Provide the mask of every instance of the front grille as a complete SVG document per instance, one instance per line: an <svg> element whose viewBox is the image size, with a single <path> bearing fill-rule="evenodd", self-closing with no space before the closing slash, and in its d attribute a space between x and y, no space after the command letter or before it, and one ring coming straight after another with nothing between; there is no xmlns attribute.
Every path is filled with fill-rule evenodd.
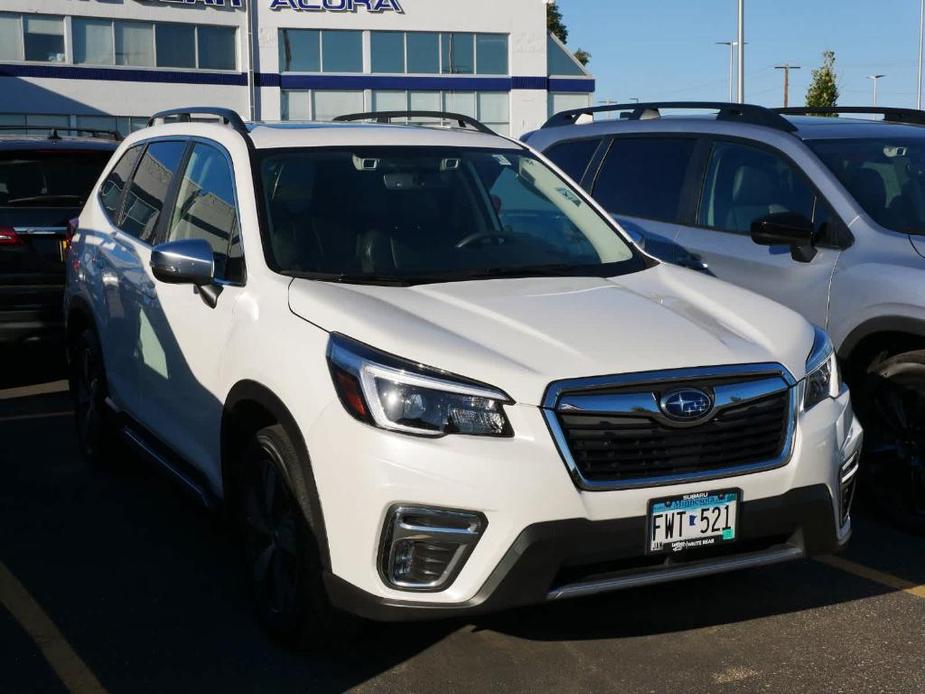
<svg viewBox="0 0 925 694"><path fill-rule="evenodd" d="M754 392L755 376L722 379L723 388L754 388L747 398L733 398L717 408L710 418L699 424L682 426L667 420L657 410L646 412L637 407L621 412L595 410L587 411L568 405L577 399L567 395L565 405L547 415L565 459L581 481L599 489L610 483L614 487L657 478L675 481L720 477L728 470L729 474L764 463L771 467L784 459L789 450L792 412L790 383L778 380L771 392ZM630 385L632 393L652 394L654 404L667 389L680 385L697 387L708 393L718 393L716 379L699 379ZM626 385L606 390L611 393L628 390Z"/></svg>

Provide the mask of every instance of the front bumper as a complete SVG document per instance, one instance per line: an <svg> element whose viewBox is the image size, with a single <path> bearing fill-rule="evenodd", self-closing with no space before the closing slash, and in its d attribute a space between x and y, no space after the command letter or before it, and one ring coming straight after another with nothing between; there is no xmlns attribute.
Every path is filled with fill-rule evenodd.
<svg viewBox="0 0 925 694"><path fill-rule="evenodd" d="M511 440L453 436L440 439L420 439L375 429L350 418L335 399L305 431L323 511L330 558L326 583L332 599L340 607L376 619L419 619L486 611L775 562L837 550L851 535L850 519L841 519L841 468L860 447L862 436L846 391L798 416L790 460L781 467L751 474L665 486L607 491L584 491L576 487L555 446L539 408L523 405L510 406L508 413L516 435ZM388 510L396 504L465 510L484 514L488 527L452 584L440 592L416 593L387 587L378 570L380 541ZM646 515L650 499L729 488L741 489L741 539L720 555L691 553L653 560L644 553Z"/></svg>

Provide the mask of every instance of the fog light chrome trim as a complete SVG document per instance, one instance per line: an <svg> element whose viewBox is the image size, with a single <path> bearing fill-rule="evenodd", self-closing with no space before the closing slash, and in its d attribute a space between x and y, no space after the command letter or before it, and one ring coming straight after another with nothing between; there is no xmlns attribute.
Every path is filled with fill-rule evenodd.
<svg viewBox="0 0 925 694"><path fill-rule="evenodd" d="M438 592L449 587L462 569L488 525L485 515L478 512L424 507L398 504L391 507L387 514L382 532L378 563L380 576L384 583L390 587L405 591L426 592ZM398 561L413 561L413 551L420 551L425 560L437 566L432 580L406 580L396 575ZM452 553L448 559L439 559L433 555ZM412 559L407 559L409 547Z"/></svg>
<svg viewBox="0 0 925 694"><path fill-rule="evenodd" d="M860 451L856 451L842 466L839 471L839 497L840 519L842 526L846 525L850 517L850 513L856 490L856 479L860 466Z"/></svg>

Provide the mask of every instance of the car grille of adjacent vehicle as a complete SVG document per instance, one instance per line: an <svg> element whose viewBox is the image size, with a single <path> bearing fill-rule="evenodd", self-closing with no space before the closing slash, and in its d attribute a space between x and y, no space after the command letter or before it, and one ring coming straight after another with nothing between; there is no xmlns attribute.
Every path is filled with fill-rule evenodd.
<svg viewBox="0 0 925 694"><path fill-rule="evenodd" d="M570 450L583 476L590 480L615 480L716 469L749 464L771 459L779 455L783 447L787 430L788 394L784 392L741 406L728 409L701 425L690 429L671 428L649 420L636 420L598 415L560 413L560 420L568 440Z"/></svg>
<svg viewBox="0 0 925 694"><path fill-rule="evenodd" d="M792 377L779 365L776 373L727 374L723 366L698 377L697 370L662 373L666 380L646 380L637 376L615 377L612 386L595 381L584 387L581 380L555 384L543 407L554 437L579 486L594 489L636 487L713 478L758 471L782 464L789 458L795 417ZM708 395L715 408L700 421L679 422L667 417L658 403L677 388L694 388Z"/></svg>

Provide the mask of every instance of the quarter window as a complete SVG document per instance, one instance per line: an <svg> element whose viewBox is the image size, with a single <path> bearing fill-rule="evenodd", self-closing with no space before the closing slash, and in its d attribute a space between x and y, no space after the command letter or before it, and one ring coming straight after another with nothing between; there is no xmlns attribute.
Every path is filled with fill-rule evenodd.
<svg viewBox="0 0 925 694"><path fill-rule="evenodd" d="M100 202L111 220L118 220L120 215L120 206L124 189L127 182L144 147L143 145L136 145L126 151L104 181L99 192Z"/></svg>
<svg viewBox="0 0 925 694"><path fill-rule="evenodd" d="M781 157L763 149L732 142L719 142L714 145L709 162L698 217L698 225L733 232L749 234L753 222L769 214L787 212L800 214L808 220L813 220L815 196L798 170Z"/></svg>
<svg viewBox="0 0 925 694"><path fill-rule="evenodd" d="M207 241L215 254L216 264L216 275L221 278L238 279L240 275L238 267L228 267L228 260L232 244L236 249L234 255L240 259L237 215L235 202L233 174L223 153L211 145L197 144L192 149L179 190L167 237L170 241L179 240L199 239Z"/></svg>
<svg viewBox="0 0 925 694"><path fill-rule="evenodd" d="M680 222L682 193L687 172L696 143L695 139L673 138L617 138L614 142L604 162L592 192L598 200L611 214L667 222Z"/></svg>
<svg viewBox="0 0 925 694"><path fill-rule="evenodd" d="M163 141L150 144L138 165L129 187L118 225L120 229L146 243L153 243L158 220L174 175L178 169L186 147L186 142Z"/></svg>
<svg viewBox="0 0 925 694"><path fill-rule="evenodd" d="M551 147L545 154L550 159L571 178L577 182L581 181L593 156L601 142L599 138L562 143Z"/></svg>

